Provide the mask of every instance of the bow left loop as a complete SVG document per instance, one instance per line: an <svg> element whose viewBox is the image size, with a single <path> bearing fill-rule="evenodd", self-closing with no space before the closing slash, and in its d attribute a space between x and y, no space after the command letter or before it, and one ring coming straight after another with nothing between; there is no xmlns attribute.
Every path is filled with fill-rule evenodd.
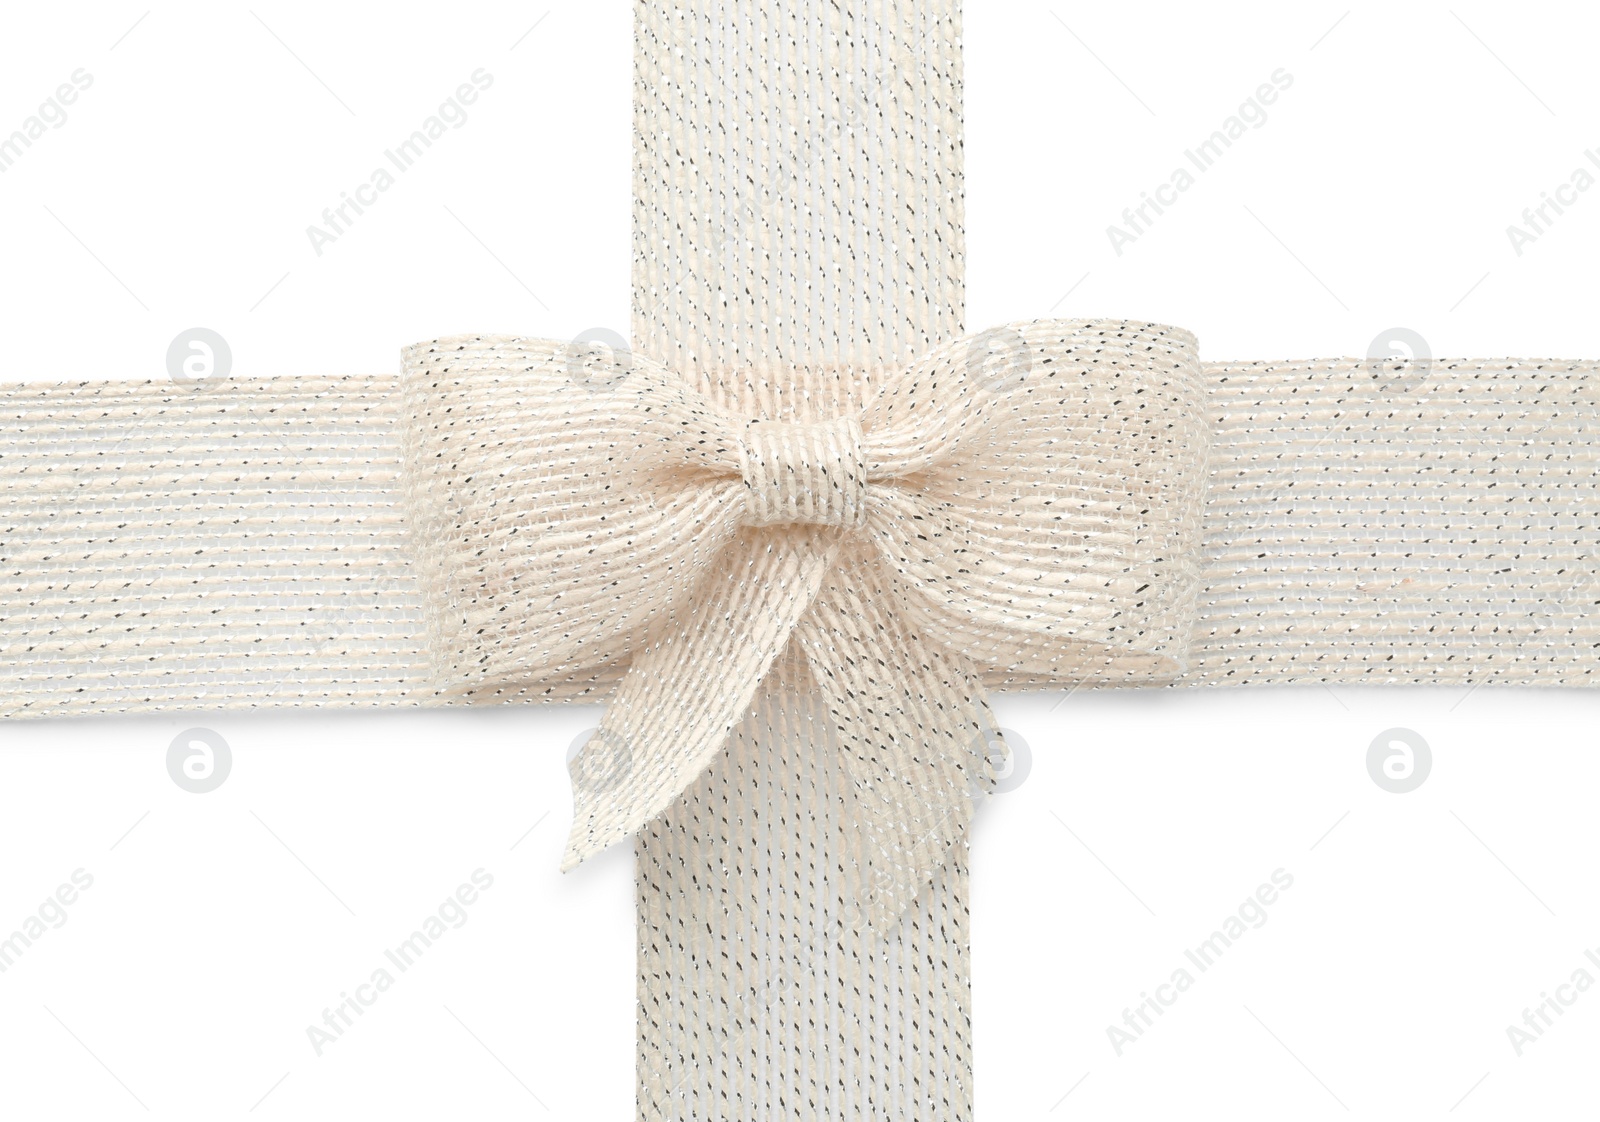
<svg viewBox="0 0 1600 1122"><path fill-rule="evenodd" d="M404 434L407 497L423 585L429 589L429 650L441 693L475 700L530 696L559 700L605 690L662 618L691 604L694 588L738 532L744 509L737 427L657 363L622 350L533 339L462 336L413 345L403 356L409 427Z"/></svg>

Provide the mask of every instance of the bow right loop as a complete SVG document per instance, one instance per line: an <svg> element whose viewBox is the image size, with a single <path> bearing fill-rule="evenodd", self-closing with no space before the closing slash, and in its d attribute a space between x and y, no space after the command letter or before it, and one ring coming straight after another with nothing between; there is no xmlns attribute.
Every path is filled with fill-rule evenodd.
<svg viewBox="0 0 1600 1122"><path fill-rule="evenodd" d="M1000 341L980 346L981 335L942 346L889 379L862 416L872 489L867 533L894 574L919 633L967 656L985 676L1036 681L1162 682L1182 674L1194 625L1200 577L1210 418L1194 338L1182 330L1129 322L1033 321L983 333Z"/></svg>

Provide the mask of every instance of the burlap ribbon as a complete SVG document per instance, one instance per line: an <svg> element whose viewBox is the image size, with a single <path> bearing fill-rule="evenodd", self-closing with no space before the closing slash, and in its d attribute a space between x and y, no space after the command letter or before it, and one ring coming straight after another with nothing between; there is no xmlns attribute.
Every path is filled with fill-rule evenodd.
<svg viewBox="0 0 1600 1122"><path fill-rule="evenodd" d="M567 864L636 833L639 934L639 1116L644 1119L849 1118L967 1121L973 1106L964 827L989 775L987 688L1095 684L1405 682L1593 685L1597 676L1600 363L1531 361L1425 363L1401 380L1360 360L1201 364L1188 333L1139 323L1039 321L961 339L964 302L960 14L957 0L636 3L633 352L534 340L460 336L408 348L399 385L391 376L0 387L0 715L38 716L260 705L383 705L608 698L603 727L573 765L577 807Z"/></svg>
<svg viewBox="0 0 1600 1122"><path fill-rule="evenodd" d="M720 753L788 644L802 656L835 728L860 846L851 887L862 916L884 923L898 919L966 828L974 795L987 789L994 724L984 704L983 675L1164 682L1181 673L1198 571L1194 556L1205 473L1205 430L1192 337L1152 325L1041 321L1011 325L938 347L911 365L877 371L864 405L822 422L732 415L655 361L604 345L465 336L415 345L404 353L409 492L420 555L428 558L437 677L444 692L476 697L625 665L598 732L573 763L576 809L565 867L626 837L663 813Z"/></svg>

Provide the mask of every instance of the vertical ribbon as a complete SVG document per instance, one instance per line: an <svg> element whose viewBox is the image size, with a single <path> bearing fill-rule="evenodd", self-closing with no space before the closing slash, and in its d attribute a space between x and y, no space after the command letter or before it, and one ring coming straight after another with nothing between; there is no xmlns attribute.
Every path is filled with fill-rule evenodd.
<svg viewBox="0 0 1600 1122"><path fill-rule="evenodd" d="M736 414L814 424L860 407L882 365L906 362L962 332L963 256L959 9L957 1L801 0L797 3L637 0L633 345ZM650 1120L809 1118L956 1120L972 1116L965 851L959 842L897 924L874 927L845 885L861 861L889 860L900 843L884 820L896 793L855 783L845 760L905 750L894 742L841 744L838 727L864 728L847 699L861 683L813 681L799 641L776 665L751 711L704 777L638 837L639 1117ZM945 735L960 737L978 717L950 710ZM875 641L914 659L907 636L876 633Z"/></svg>

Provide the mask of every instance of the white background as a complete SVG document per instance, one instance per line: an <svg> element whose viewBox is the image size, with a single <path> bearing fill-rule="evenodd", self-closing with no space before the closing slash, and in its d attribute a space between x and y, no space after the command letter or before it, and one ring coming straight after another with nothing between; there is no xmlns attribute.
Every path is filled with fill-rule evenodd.
<svg viewBox="0 0 1600 1122"><path fill-rule="evenodd" d="M979 1116L983 1119L1188 1117L1200 1111L1242 1119L1575 1117L1594 1112L1600 990L1587 992L1519 1058L1505 1031L1600 948L1595 693L1314 688L1002 698L1000 716L1032 746L1032 775L981 813L972 854ZM618 850L564 878L554 871L570 813L564 751L596 709L463 712L199 714L0 725L0 935L12 930L79 867L95 883L0 980L0 1118L337 1118L628 1119L633 1109L633 945L630 855ZM16 127L78 67L95 78L68 114L0 177L4 379L162 377L168 341L196 324L225 335L239 375L392 370L404 342L465 330L560 336L628 322L630 13L624 3L426 5L295 3L147 4L7 5L0 16L0 133ZM1361 354L1384 328L1419 330L1436 355L1600 357L1594 264L1600 190L1589 192L1519 257L1505 232L1600 146L1593 60L1600 16L1578 4L1032 4L972 0L966 12L969 324L1051 315L1149 318L1195 329L1208 360ZM319 258L304 231L479 66L495 77L469 116ZM1268 116L1119 257L1104 232L1279 67L1295 78ZM319 1058L305 1033L478 867L495 877L468 916ZM1254 928L1119 1057L1106 1032L1279 867L1295 881ZM233 747L233 773L212 794L185 793L166 774L167 743L193 724L217 729ZM1433 746L1433 773L1411 795L1382 791L1366 773L1368 743L1401 725Z"/></svg>

